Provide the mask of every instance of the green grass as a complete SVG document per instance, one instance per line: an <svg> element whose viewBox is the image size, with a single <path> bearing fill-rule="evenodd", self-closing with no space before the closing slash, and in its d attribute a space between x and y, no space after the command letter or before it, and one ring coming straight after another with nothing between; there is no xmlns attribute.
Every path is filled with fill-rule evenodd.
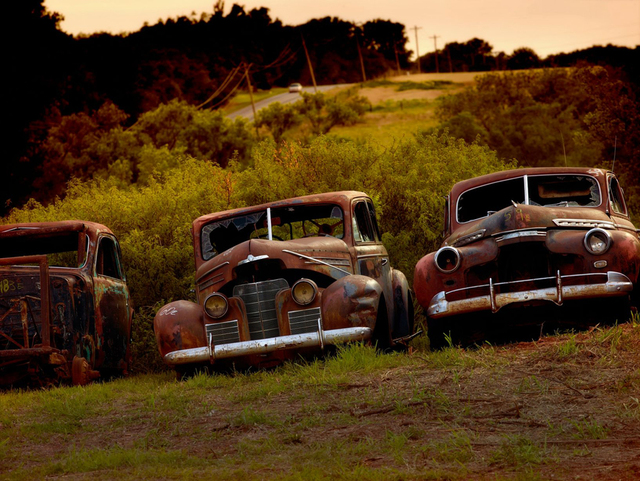
<svg viewBox="0 0 640 481"><path fill-rule="evenodd" d="M469 351L452 347L440 351L382 354L369 346L355 345L338 349L334 355L321 360L289 363L273 370L244 373L198 375L178 383L172 373L150 374L82 387L64 387L41 391L10 391L0 394L0 479L28 479L63 476L75 479L256 479L523 479L571 478L571 461L586 457L602 460L601 445L586 441L633 436L640 416L640 372L637 367L638 350L629 348L640 343L640 330L630 324L586 333L576 333L530 346L531 351L486 345ZM598 364L598 357L610 356L612 343L620 366L632 366L625 370ZM591 379L603 386L596 391L572 390ZM589 365L581 366L585 353L589 353ZM563 351L564 362L558 364L558 349ZM576 410L576 400L590 399ZM583 398L579 392L587 392L594 397ZM524 374L534 370L545 375Z"/></svg>

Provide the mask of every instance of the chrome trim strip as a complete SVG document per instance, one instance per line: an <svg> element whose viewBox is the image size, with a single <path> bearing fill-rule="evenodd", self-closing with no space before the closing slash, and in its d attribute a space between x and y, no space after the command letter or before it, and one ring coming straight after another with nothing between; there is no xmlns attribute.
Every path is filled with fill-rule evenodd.
<svg viewBox="0 0 640 481"><path fill-rule="evenodd" d="M487 310L496 312L501 308L512 303L527 302L538 300L549 301L561 306L566 300L596 297L614 297L633 291L633 284L627 276L618 272L610 271L606 273L568 275L562 276L558 272L557 276L511 282L493 283L491 279L489 285L479 286L474 286L468 289L483 287L489 287L491 294L457 301L447 301L446 296L451 293L461 291L466 289L459 289L447 292L441 291L433 297L427 310L428 316L435 318ZM554 278L557 284L553 287L524 291L495 294L494 286L528 282L536 280L552 280ZM606 276L606 282L597 284L572 286L564 286L561 280L581 276Z"/></svg>
<svg viewBox="0 0 640 481"><path fill-rule="evenodd" d="M196 278L196 283L199 283L201 279L205 277L218 269L224 266L229 264L229 262L227 261L211 269L205 273L197 279Z"/></svg>
<svg viewBox="0 0 640 481"><path fill-rule="evenodd" d="M345 270L318 259L308 256L292 251L284 249L283 248L282 252L297 256L301 258L315 262L335 269L348 275L351 275L351 272Z"/></svg>
<svg viewBox="0 0 640 481"><path fill-rule="evenodd" d="M554 224L559 227L572 227L589 228L593 228L597 227L607 229L615 229L617 225L613 222L582 219L558 218L553 220Z"/></svg>
<svg viewBox="0 0 640 481"><path fill-rule="evenodd" d="M514 238L523 237L546 237L546 231L534 230L519 230L521 231L516 231L509 233L503 235L495 238L497 243Z"/></svg>
<svg viewBox="0 0 640 481"><path fill-rule="evenodd" d="M167 364L178 365L209 361L214 362L214 360L254 354L265 354L277 351L307 347L321 347L327 344L337 344L347 342L370 340L373 329L366 327L347 328L316 332L233 343L213 346L209 338L209 346L174 351L165 355L164 360ZM319 329L321 325L319 321Z"/></svg>

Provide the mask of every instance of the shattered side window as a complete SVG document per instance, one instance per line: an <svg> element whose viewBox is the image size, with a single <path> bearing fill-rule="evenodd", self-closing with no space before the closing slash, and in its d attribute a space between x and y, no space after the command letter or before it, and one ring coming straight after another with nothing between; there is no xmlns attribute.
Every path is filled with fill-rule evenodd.
<svg viewBox="0 0 640 481"><path fill-rule="evenodd" d="M461 194L458 199L457 204L457 219L459 223L464 223L484 217L488 216L513 204L513 202L520 203L524 203L525 197L524 178L520 177L514 179L504 180L473 188Z"/></svg>
<svg viewBox="0 0 640 481"><path fill-rule="evenodd" d="M623 215L627 215L627 210L622 190L616 178L611 176L609 180L609 198L612 211L619 214Z"/></svg>
<svg viewBox="0 0 640 481"><path fill-rule="evenodd" d="M600 205L601 201L600 191L598 183L594 178L589 176L569 175L540 175L538 176L529 176L528 179L529 204L550 207L594 207Z"/></svg>

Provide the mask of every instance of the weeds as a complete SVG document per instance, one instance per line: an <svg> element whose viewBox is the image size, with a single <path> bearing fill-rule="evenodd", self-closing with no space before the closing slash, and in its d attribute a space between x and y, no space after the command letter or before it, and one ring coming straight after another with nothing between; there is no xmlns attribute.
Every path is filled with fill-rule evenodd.
<svg viewBox="0 0 640 481"><path fill-rule="evenodd" d="M593 419L588 418L581 421L570 421L574 429L572 436L577 439L604 439L608 437L609 429L603 426Z"/></svg>
<svg viewBox="0 0 640 481"><path fill-rule="evenodd" d="M523 435L505 435L500 447L491 455L490 464L498 464L516 467L536 465L541 464L546 456L546 449L540 447L529 438Z"/></svg>

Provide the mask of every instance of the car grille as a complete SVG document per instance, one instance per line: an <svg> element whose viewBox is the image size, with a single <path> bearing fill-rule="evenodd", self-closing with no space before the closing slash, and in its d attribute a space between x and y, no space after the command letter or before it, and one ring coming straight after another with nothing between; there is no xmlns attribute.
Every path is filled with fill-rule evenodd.
<svg viewBox="0 0 640 481"><path fill-rule="evenodd" d="M239 285L234 287L233 295L242 299L245 305L248 319L248 325L251 339L262 339L276 337L280 335L278 326L277 313L275 307L275 297L278 291L290 287L285 279L277 279L266 281Z"/></svg>
<svg viewBox="0 0 640 481"><path fill-rule="evenodd" d="M215 324L210 324L206 325L206 329L207 341L211 335L213 345L219 345L237 342L240 342L238 323L237 319L232 321L223 322Z"/></svg>
<svg viewBox="0 0 640 481"><path fill-rule="evenodd" d="M289 319L291 334L299 334L318 331L318 320L321 316L320 307L289 312Z"/></svg>

